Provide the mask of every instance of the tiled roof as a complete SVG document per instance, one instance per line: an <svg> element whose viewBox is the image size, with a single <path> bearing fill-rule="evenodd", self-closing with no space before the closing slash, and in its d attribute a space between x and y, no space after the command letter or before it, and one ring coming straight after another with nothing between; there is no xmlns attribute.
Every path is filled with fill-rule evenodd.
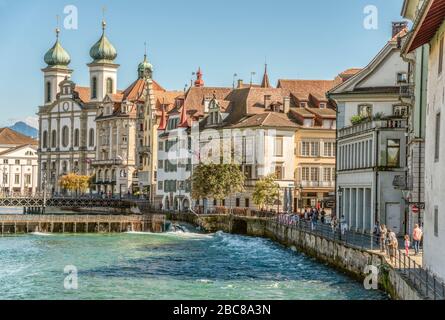
<svg viewBox="0 0 445 320"><path fill-rule="evenodd" d="M177 99L184 95L184 92L180 91L156 91L155 89L154 94L156 101L156 112L158 116L161 116L162 110L162 106L165 106L165 109L167 113L169 112L175 108L175 103L176 99Z"/></svg>
<svg viewBox="0 0 445 320"><path fill-rule="evenodd" d="M325 97L327 92L334 87L336 81L332 80L286 80L280 79L278 83L278 88L282 88L286 92L291 94L301 100L308 99L310 94L320 97L322 96Z"/></svg>
<svg viewBox="0 0 445 320"><path fill-rule="evenodd" d="M38 145L38 141L13 130L8 128L0 128L0 145L11 145L15 146L20 145Z"/></svg>
<svg viewBox="0 0 445 320"><path fill-rule="evenodd" d="M80 99L83 103L87 103L90 102L91 93L90 92L90 88L88 87L84 87L76 86L74 91L78 93Z"/></svg>
<svg viewBox="0 0 445 320"><path fill-rule="evenodd" d="M204 105L205 99L211 99L215 96L218 101L222 101L225 100L232 90L232 88L218 87L191 87L187 92L184 104L189 113L190 112L195 111L195 116L204 116ZM223 106L223 104L220 105Z"/></svg>
<svg viewBox="0 0 445 320"><path fill-rule="evenodd" d="M266 112L268 113L258 114L246 118L231 126L233 128L237 128L260 127L272 127L293 128L298 128L298 125L294 122L290 120L288 116L282 113L272 112Z"/></svg>

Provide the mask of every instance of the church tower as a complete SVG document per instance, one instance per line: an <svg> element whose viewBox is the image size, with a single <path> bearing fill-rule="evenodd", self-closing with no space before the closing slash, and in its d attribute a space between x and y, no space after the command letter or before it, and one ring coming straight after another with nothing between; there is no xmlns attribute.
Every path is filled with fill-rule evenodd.
<svg viewBox="0 0 445 320"><path fill-rule="evenodd" d="M44 72L44 104L49 105L55 101L56 97L60 90L59 85L61 82L67 78L69 78L73 71L68 68L68 66L71 60L69 55L65 49L60 45L59 38L60 31L57 27L56 32L56 41L52 48L44 55L44 60L47 65L48 66L41 70Z"/></svg>
<svg viewBox="0 0 445 320"><path fill-rule="evenodd" d="M103 19L102 24L102 36L93 46L90 50L90 55L93 60L92 62L88 64L90 76L90 92L91 96L90 98L92 102L101 102L107 94L115 94L117 91L117 71L120 65L113 63L117 56L117 52L116 50L105 35L106 23Z"/></svg>

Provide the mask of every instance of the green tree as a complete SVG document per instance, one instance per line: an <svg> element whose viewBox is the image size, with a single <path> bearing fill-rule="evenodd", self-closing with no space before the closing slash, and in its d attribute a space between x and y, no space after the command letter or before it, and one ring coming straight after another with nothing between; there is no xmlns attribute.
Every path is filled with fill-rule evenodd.
<svg viewBox="0 0 445 320"><path fill-rule="evenodd" d="M211 198L221 200L235 193L244 191L244 186L245 176L238 165L232 164L215 164L212 163L208 164L200 164L194 168L192 178L192 197L195 199L207 199Z"/></svg>
<svg viewBox="0 0 445 320"><path fill-rule="evenodd" d="M256 182L252 196L253 201L256 205L262 209L266 208L267 209L275 204L279 197L279 193L280 187L275 181L276 177L273 173L263 178Z"/></svg>

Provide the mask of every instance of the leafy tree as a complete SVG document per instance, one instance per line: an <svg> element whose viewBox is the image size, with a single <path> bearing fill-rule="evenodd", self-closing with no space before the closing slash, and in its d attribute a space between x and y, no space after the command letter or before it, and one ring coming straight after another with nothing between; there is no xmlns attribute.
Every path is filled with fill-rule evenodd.
<svg viewBox="0 0 445 320"><path fill-rule="evenodd" d="M88 188L90 185L90 181L91 177L87 176L77 175L73 173L70 173L70 174L62 176L59 181L59 185L64 189L69 191L78 193L79 192L85 192Z"/></svg>
<svg viewBox="0 0 445 320"><path fill-rule="evenodd" d="M262 209L266 208L267 209L275 204L275 203L279 198L279 193L280 187L275 181L276 177L273 173L263 178L256 182L252 196L253 201L256 205Z"/></svg>
<svg viewBox="0 0 445 320"><path fill-rule="evenodd" d="M212 163L208 164L200 164L194 168L192 178L192 197L195 199L207 199L211 198L221 200L235 193L244 191L244 186L245 176L238 165L234 164L215 164Z"/></svg>

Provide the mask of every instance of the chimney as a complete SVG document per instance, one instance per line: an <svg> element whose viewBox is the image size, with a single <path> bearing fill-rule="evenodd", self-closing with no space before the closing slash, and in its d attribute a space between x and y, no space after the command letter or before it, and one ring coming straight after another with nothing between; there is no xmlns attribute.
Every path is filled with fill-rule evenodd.
<svg viewBox="0 0 445 320"><path fill-rule="evenodd" d="M270 108L271 100L271 96L269 95L264 95L264 106L265 110L269 110Z"/></svg>
<svg viewBox="0 0 445 320"><path fill-rule="evenodd" d="M284 97L283 102L283 111L285 114L289 113L290 109L290 97Z"/></svg>
<svg viewBox="0 0 445 320"><path fill-rule="evenodd" d="M238 83L237 87L238 89L243 87L243 80L242 79L238 79Z"/></svg>
<svg viewBox="0 0 445 320"><path fill-rule="evenodd" d="M404 29L407 28L408 24L409 23L405 21L402 21L398 22L392 22L392 38L393 38L398 34Z"/></svg>

